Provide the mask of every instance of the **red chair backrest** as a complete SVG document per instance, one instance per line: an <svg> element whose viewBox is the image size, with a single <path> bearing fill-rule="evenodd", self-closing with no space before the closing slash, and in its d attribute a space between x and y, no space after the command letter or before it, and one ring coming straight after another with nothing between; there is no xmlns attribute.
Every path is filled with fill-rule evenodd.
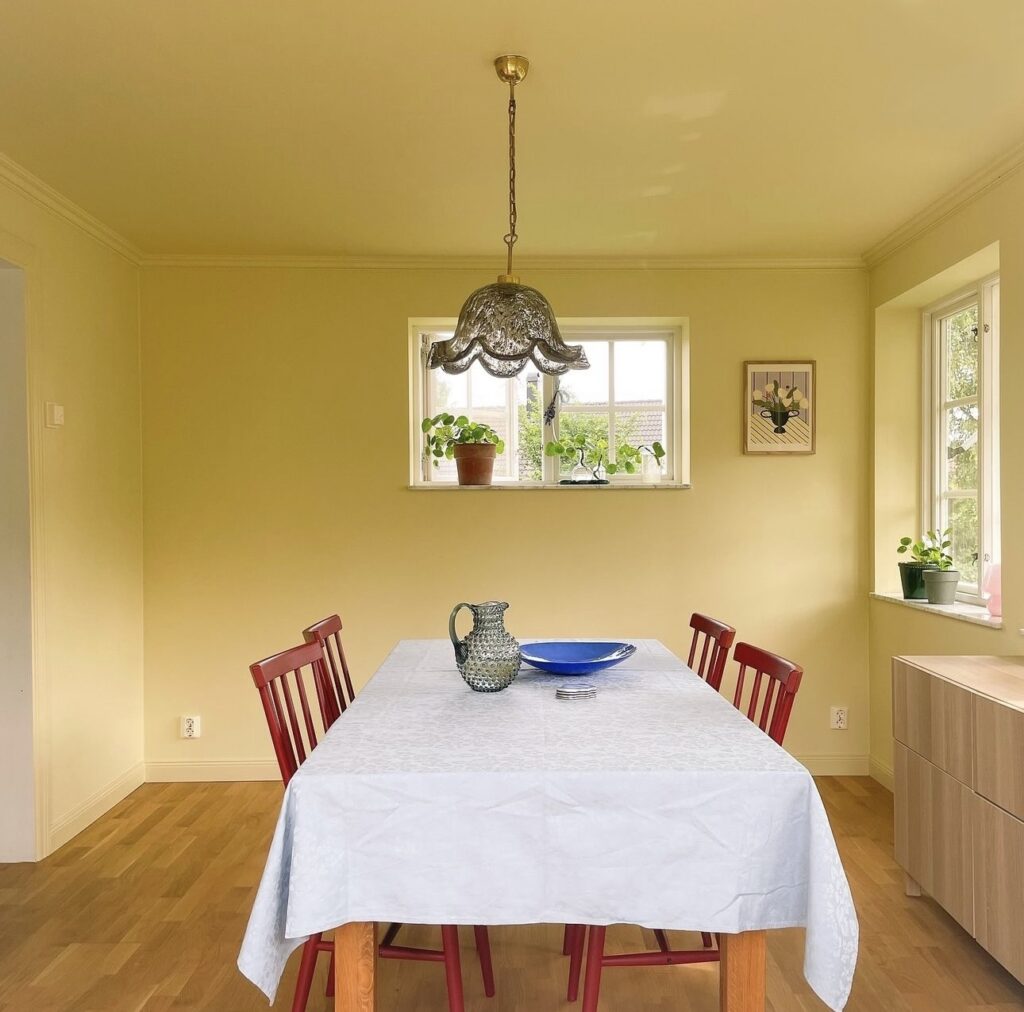
<svg viewBox="0 0 1024 1012"><path fill-rule="evenodd" d="M325 694L331 710L330 723L346 710L348 705L354 700L354 691L341 639L342 623L339 615L335 614L323 619L302 631L306 643L317 643L321 648L324 660L325 686Z"/></svg>
<svg viewBox="0 0 1024 1012"><path fill-rule="evenodd" d="M743 709L742 701L748 668L753 672L749 701L745 715L753 721L775 741L782 745L796 693L801 683L803 672L801 667L784 658L743 642L736 644L734 658L740 665L733 703L739 709ZM760 698L763 683L767 687L762 701Z"/></svg>
<svg viewBox="0 0 1024 1012"><path fill-rule="evenodd" d="M317 716L319 716L321 732L329 726L330 702L325 696L324 687L327 680L323 672L323 655L318 643L305 643L252 664L250 670L262 702L283 781L286 785L317 744ZM310 704L311 690L307 688L306 675L316 696L319 712L315 713ZM294 682L294 694L290 682Z"/></svg>
<svg viewBox="0 0 1024 1012"><path fill-rule="evenodd" d="M692 613L690 627L694 630L687 665L717 691L720 688L730 648L735 638L736 632L734 628L708 616L698 613ZM695 657L702 637L703 643L698 664L694 666Z"/></svg>

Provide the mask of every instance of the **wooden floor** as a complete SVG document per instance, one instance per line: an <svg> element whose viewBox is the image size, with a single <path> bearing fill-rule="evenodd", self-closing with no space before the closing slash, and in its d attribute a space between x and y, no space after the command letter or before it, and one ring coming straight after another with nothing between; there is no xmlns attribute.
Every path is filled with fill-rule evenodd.
<svg viewBox="0 0 1024 1012"><path fill-rule="evenodd" d="M149 1012L196 1009L242 1012L267 1008L265 1000L234 968L237 951L277 813L282 788L269 784L147 785L42 864L0 866L0 1012ZM819 781L854 891L861 922L861 955L849 1009L867 1012L1024 1011L1024 990L930 900L904 898L901 874L892 861L891 795L869 779L826 778ZM540 1012L575 1008L564 1001L566 962L560 955L561 930L556 925L492 929L498 996L484 999L467 932L463 966L469 1010ZM712 967L608 968L602 986L602 1012L716 1012L718 967ZM380 1009L445 1012L443 971L437 964L384 962ZM823 1008L803 981L801 932L771 932L768 973L769 1007L780 1012ZM609 948L639 943L639 929L623 927L609 932ZM275 1007L290 1009L295 967L293 957ZM322 993L327 961L323 959L310 1012L331 1008ZM407 937L432 942L436 929L416 928Z"/></svg>

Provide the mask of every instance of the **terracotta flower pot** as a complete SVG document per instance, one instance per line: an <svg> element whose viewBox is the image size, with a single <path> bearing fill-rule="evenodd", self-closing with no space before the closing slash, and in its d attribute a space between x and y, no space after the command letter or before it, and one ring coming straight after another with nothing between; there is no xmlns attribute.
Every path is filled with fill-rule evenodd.
<svg viewBox="0 0 1024 1012"><path fill-rule="evenodd" d="M458 484L466 486L491 486L494 463L496 455L496 445L491 443L467 443L455 445L454 452L458 475Z"/></svg>

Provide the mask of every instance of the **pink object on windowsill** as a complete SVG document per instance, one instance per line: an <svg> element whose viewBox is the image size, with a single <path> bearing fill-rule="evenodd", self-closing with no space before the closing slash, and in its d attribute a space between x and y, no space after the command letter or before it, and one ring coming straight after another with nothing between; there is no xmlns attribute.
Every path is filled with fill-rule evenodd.
<svg viewBox="0 0 1024 1012"><path fill-rule="evenodd" d="M989 596L986 605L990 614L997 618L1002 616L1001 595L1001 564L993 563L988 567L982 591Z"/></svg>

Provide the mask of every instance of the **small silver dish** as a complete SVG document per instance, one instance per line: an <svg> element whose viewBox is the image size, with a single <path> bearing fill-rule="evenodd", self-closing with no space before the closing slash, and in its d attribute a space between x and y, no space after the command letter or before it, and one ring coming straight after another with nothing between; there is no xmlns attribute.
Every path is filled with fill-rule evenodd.
<svg viewBox="0 0 1024 1012"><path fill-rule="evenodd" d="M556 689L556 697L560 699L571 700L596 698L597 690L593 684L585 683L568 683L560 686Z"/></svg>

